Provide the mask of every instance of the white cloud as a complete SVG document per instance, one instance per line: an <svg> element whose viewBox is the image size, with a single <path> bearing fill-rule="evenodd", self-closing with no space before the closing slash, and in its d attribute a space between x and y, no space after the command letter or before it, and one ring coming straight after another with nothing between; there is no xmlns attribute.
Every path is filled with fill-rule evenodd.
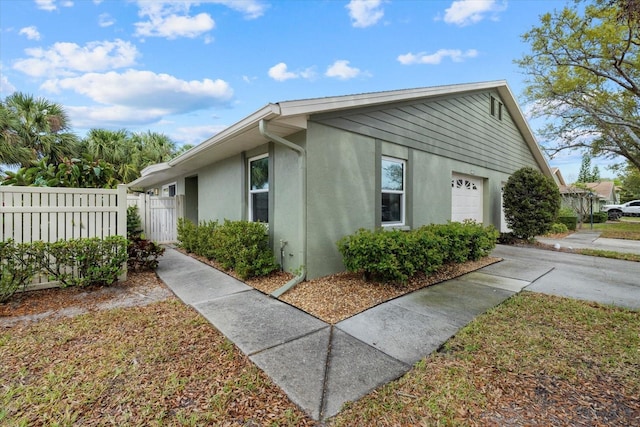
<svg viewBox="0 0 640 427"><path fill-rule="evenodd" d="M368 27L375 24L384 16L384 12L381 7L382 0L351 0L346 7L349 11L349 15L352 20L352 24L354 27L363 28Z"/></svg>
<svg viewBox="0 0 640 427"><path fill-rule="evenodd" d="M107 27L111 26L115 24L115 19L111 17L111 15L107 13L103 13L99 15L98 19L98 23L100 27Z"/></svg>
<svg viewBox="0 0 640 427"><path fill-rule="evenodd" d="M36 5L38 9L49 11L57 10L58 6L56 0L35 0ZM73 1L68 0L64 0L60 2L60 6L65 7L73 7Z"/></svg>
<svg viewBox="0 0 640 427"><path fill-rule="evenodd" d="M194 38L215 28L215 22L208 13L201 13L195 16L190 16L173 14L165 15L149 15L149 21L135 23L136 29L136 35L140 36L159 37L164 37L170 39L174 39L180 37Z"/></svg>
<svg viewBox="0 0 640 427"><path fill-rule="evenodd" d="M167 74L159 74L149 71L129 70L123 73L112 72L104 73L89 73L81 76L47 81L40 88L52 92L58 92L62 90L71 90L88 97L101 104L109 106L117 115L116 107L123 109L128 108L139 109L141 114L178 114L211 107L229 102L233 95L233 91L227 82L219 79L213 80L209 79L186 81Z"/></svg>
<svg viewBox="0 0 640 427"><path fill-rule="evenodd" d="M330 77L334 77L343 80L354 78L364 74L360 69L354 67L350 67L349 64L350 62L346 60L337 60L331 65L326 69L325 76Z"/></svg>
<svg viewBox="0 0 640 427"><path fill-rule="evenodd" d="M0 62L0 95L9 95L16 91L16 87L8 80L7 76L3 73L2 72L3 65Z"/></svg>
<svg viewBox="0 0 640 427"><path fill-rule="evenodd" d="M162 0L151 1L147 0L138 0L139 11L138 15L145 20L135 23L137 37L164 37L170 39L181 37L194 38L211 30L215 27L215 22L209 13L200 13L196 15L190 15L191 6L206 4L219 4L242 13L248 19L254 19L263 15L267 7L262 1L254 0L199 0L195 1L177 0L172 1Z"/></svg>
<svg viewBox="0 0 640 427"><path fill-rule="evenodd" d="M458 49L441 49L436 52L431 54L427 54L423 52L417 54L409 53L403 55L399 55L397 59L402 65L423 64L440 64L445 58L449 58L454 62L463 62L465 59L477 57L478 51L474 49L470 49L464 52Z"/></svg>
<svg viewBox="0 0 640 427"><path fill-rule="evenodd" d="M91 42L82 47L74 43L60 42L55 44L48 50L41 48L32 48L24 50L29 58L19 60L14 64L14 68L28 75L36 77L42 76L71 75L80 72L100 71L109 69L127 67L133 65L139 53L136 47L129 42L117 39L113 41L101 41Z"/></svg>
<svg viewBox="0 0 640 427"><path fill-rule="evenodd" d="M202 3L209 3L220 4L242 13L244 14L247 19L254 19L259 17L263 15L266 10L268 5L261 1L253 0L244 0L240 1L236 0L203 0Z"/></svg>
<svg viewBox="0 0 640 427"><path fill-rule="evenodd" d="M287 64L282 62L275 65L268 70L268 75L275 80L280 81L284 81L290 79L298 78L297 74L287 70Z"/></svg>
<svg viewBox="0 0 640 427"><path fill-rule="evenodd" d="M223 125L214 125L212 126L203 126L181 127L178 128L170 134L173 140L186 144L196 145L201 143L207 139L210 138L229 126Z"/></svg>
<svg viewBox="0 0 640 427"><path fill-rule="evenodd" d="M69 106L65 105L65 111L69 114L71 121L76 128L102 128L117 127L148 124L156 122L172 112L167 109L156 108L148 109L141 109L133 107L119 105L105 106Z"/></svg>
<svg viewBox="0 0 640 427"><path fill-rule="evenodd" d="M20 35L24 35L30 40L40 40L41 36L37 29L37 27L33 26L28 26L30 27L25 27L21 29L20 29L19 33Z"/></svg>
<svg viewBox="0 0 640 427"><path fill-rule="evenodd" d="M303 78L306 79L313 79L316 74L312 66L304 70L296 72L289 71L286 63L282 62L275 65L268 70L268 75L273 79L279 81L285 81L291 79Z"/></svg>
<svg viewBox="0 0 640 427"><path fill-rule="evenodd" d="M497 19L497 13L507 9L506 1L500 3L496 0L456 0L445 11L444 21L450 24L454 24L460 26L464 26L476 23L484 19L486 15L491 14L493 19Z"/></svg>

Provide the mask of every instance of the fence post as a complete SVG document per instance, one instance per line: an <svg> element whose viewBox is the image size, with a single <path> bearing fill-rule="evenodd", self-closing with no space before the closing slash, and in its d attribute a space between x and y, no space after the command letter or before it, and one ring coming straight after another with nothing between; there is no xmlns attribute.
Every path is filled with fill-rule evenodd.
<svg viewBox="0 0 640 427"><path fill-rule="evenodd" d="M127 237L127 186L123 184L119 184L117 190L117 210L118 208L117 217L117 235L122 236L126 239ZM118 278L119 281L125 281L127 278L127 262L125 260L122 274Z"/></svg>

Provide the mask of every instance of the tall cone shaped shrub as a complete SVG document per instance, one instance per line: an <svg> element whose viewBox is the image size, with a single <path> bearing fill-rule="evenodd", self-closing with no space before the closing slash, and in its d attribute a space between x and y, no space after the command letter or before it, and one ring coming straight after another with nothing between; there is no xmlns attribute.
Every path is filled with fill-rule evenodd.
<svg viewBox="0 0 640 427"><path fill-rule="evenodd" d="M515 172L508 180L504 188L503 199L504 212L507 223L516 237L529 240L539 235L547 233L557 218L561 203L561 198L558 187L552 179L545 176L537 170L530 167L525 167Z"/></svg>

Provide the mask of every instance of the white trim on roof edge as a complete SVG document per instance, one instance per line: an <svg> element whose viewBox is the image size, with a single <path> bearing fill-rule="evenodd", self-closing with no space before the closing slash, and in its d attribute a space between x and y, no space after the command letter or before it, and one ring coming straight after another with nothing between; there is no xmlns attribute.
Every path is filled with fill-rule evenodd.
<svg viewBox="0 0 640 427"><path fill-rule="evenodd" d="M148 187L176 177L190 170L189 164L202 160L204 154L222 147L241 135L258 130L259 121L265 119L276 125L282 118L282 124L288 124L292 134L296 130L289 124L297 122L291 118L361 107L372 106L459 93L490 89L497 90L535 158L546 176L552 177L552 172L514 96L505 80L437 86L318 98L305 99L270 103L177 157L166 163L152 165L142 170L141 177L129 184L128 187ZM256 132L255 138L256 144L268 142Z"/></svg>

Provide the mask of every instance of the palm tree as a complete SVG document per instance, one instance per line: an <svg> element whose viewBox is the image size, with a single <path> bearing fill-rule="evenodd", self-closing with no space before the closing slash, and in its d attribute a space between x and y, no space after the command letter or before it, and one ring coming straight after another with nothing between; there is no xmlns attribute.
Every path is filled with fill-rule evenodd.
<svg viewBox="0 0 640 427"><path fill-rule="evenodd" d="M31 152L26 148L20 145L20 141L15 130L19 125L19 121L14 117L4 105L4 102L0 102L0 165L4 165L15 166L27 163L31 160Z"/></svg>
<svg viewBox="0 0 640 427"><path fill-rule="evenodd" d="M71 157L77 154L78 139L75 135L69 132L70 126L68 117L62 106L42 98L35 98L31 95L18 92L6 97L3 104L10 118L11 127L20 146L30 151L31 158L30 162L20 162L23 167L29 165L32 161L47 157L50 163L57 164L61 162L64 157Z"/></svg>

